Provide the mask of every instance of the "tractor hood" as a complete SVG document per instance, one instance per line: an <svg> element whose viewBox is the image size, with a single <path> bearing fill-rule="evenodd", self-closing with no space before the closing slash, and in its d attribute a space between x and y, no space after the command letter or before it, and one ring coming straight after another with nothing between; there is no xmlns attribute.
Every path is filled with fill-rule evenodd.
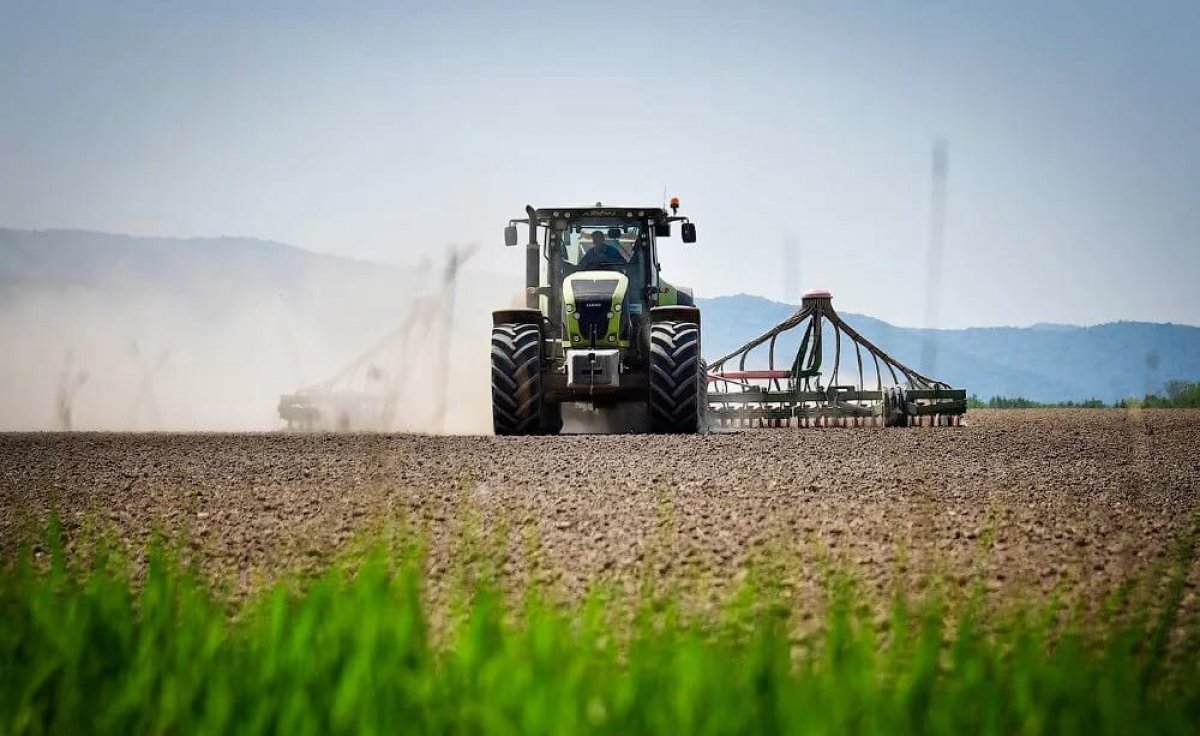
<svg viewBox="0 0 1200 736"><path fill-rule="evenodd" d="M565 278L563 284L564 324L566 328L565 340L569 346L584 347L617 347L622 345L620 330L628 283L626 275L613 271L597 270L577 272Z"/></svg>

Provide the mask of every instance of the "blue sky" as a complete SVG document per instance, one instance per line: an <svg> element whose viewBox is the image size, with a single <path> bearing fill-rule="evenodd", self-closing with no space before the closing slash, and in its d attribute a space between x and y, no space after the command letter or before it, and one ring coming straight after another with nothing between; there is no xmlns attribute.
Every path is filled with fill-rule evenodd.
<svg viewBox="0 0 1200 736"><path fill-rule="evenodd" d="M931 142L944 136L950 151L948 215L937 326L1128 320L1200 322L1200 3L1013 2L999 3L522 3L48 3L0 0L0 227L72 227L164 235L249 235L366 259L412 264L449 243L481 243L476 266L520 283L521 254L502 247L501 228L526 204L659 203L665 187L699 223L700 244L664 246L665 274L707 296L745 291L785 300L785 284L831 288L840 307L911 326L926 322ZM798 273L788 278L781 267L784 240L799 243Z"/></svg>

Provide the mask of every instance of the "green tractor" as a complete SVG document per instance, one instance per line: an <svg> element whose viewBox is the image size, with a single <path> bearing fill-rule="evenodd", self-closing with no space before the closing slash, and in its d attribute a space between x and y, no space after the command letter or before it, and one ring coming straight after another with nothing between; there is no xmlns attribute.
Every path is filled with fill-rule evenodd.
<svg viewBox="0 0 1200 736"><path fill-rule="evenodd" d="M671 235L672 224L678 222L683 243L695 243L697 230L687 217L678 216L678 199L671 199L671 215L665 209L638 207L526 208L527 218L511 220L505 231L506 246L519 245L518 223L527 225L525 308L494 311L491 341L491 381L494 431L498 435L558 434L563 426L562 404L582 402L600 410L634 402L645 406L651 432L694 433L701 429L706 408L706 377L700 349L700 314L690 290L672 285L659 277L658 241Z"/></svg>

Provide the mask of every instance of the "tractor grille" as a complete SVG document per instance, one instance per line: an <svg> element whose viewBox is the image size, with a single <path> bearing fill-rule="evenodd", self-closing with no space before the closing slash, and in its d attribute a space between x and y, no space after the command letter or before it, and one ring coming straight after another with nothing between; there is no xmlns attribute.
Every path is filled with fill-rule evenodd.
<svg viewBox="0 0 1200 736"><path fill-rule="evenodd" d="M580 331L585 341L602 343L606 340L610 321L609 314L613 308L613 297L619 283L617 279L573 279L572 284L575 301L575 310L579 315L578 320Z"/></svg>

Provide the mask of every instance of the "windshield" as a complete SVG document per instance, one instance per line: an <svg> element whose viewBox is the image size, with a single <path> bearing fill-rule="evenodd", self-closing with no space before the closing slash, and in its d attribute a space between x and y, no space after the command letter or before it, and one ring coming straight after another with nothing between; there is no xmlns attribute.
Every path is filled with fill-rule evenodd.
<svg viewBox="0 0 1200 736"><path fill-rule="evenodd" d="M623 268L637 257L639 250L639 243L644 244L644 232L642 224L623 220L615 221L597 221L571 222L566 229L553 232L556 257L569 266L587 268Z"/></svg>

